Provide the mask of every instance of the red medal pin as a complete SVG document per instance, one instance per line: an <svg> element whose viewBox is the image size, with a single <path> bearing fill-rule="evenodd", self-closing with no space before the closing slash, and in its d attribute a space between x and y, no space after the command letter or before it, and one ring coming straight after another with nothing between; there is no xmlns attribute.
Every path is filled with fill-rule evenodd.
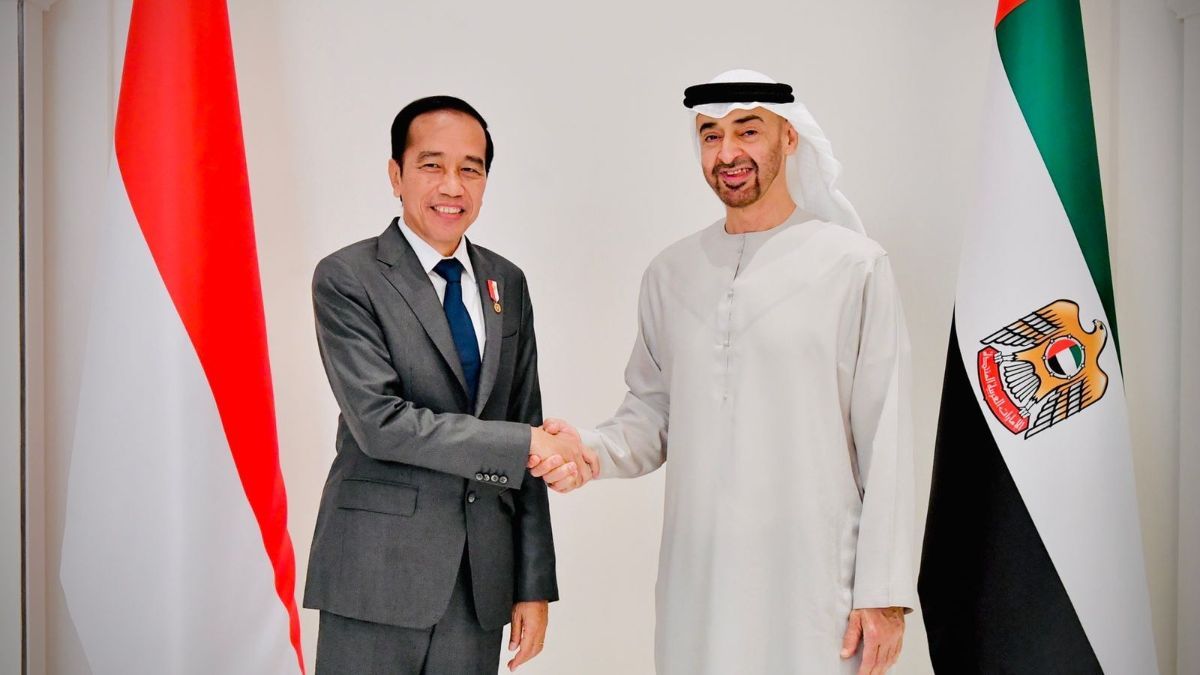
<svg viewBox="0 0 1200 675"><path fill-rule="evenodd" d="M496 281L489 279L487 282L488 291L490 297L493 302L493 309L498 314L502 312L502 307L499 301L500 299L498 287Z"/></svg>

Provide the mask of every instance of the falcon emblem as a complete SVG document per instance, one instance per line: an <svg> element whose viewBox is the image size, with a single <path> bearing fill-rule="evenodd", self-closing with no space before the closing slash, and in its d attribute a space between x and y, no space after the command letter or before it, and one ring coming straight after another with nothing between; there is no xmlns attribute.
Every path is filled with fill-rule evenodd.
<svg viewBox="0 0 1200 675"><path fill-rule="evenodd" d="M1080 321L1079 305L1069 300L1060 299L1012 323L980 341L986 346L978 353L979 380L984 399L995 417L1014 434L1024 433L1026 439L1071 417L1100 399L1106 391L1109 378L1099 365L1098 358L1107 343L1107 330L1103 322L1094 319L1091 332L1085 331Z"/></svg>

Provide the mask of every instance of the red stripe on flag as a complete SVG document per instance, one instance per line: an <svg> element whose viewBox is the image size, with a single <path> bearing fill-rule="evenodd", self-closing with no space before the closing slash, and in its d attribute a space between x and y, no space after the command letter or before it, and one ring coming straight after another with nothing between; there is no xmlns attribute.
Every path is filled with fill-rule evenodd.
<svg viewBox="0 0 1200 675"><path fill-rule="evenodd" d="M998 26L1007 15L1027 0L999 0L994 26Z"/></svg>
<svg viewBox="0 0 1200 675"><path fill-rule="evenodd" d="M272 385L228 15L224 0L134 0L115 129L115 153L130 202L161 276L195 348L212 392L243 488L256 519L274 572L276 591L289 617L289 637L303 673L298 612L295 601L295 555L287 528L286 495L279 464Z"/></svg>

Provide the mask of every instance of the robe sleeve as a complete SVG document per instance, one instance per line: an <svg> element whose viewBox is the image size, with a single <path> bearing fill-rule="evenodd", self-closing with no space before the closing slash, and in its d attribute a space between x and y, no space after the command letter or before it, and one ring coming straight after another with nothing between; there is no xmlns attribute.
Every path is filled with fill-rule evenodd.
<svg viewBox="0 0 1200 675"><path fill-rule="evenodd" d="M601 464L600 478L632 478L654 471L666 461L669 399L668 381L658 354L657 330L654 307L650 270L643 277L639 300L638 332L625 373L627 392L621 405L612 417L594 429L579 429L583 443L599 456Z"/></svg>
<svg viewBox="0 0 1200 675"><path fill-rule="evenodd" d="M863 500L858 539L853 594L853 608L903 607L910 611L916 606L914 567L914 530L915 508L911 413L911 350L900 299L886 255L879 255L868 268L862 295L859 341L850 400L850 424L858 473L857 477Z"/></svg>

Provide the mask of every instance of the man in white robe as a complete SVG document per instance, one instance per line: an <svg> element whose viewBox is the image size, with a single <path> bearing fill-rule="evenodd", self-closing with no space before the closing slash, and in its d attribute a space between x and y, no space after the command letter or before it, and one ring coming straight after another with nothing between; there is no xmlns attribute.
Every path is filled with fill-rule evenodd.
<svg viewBox="0 0 1200 675"><path fill-rule="evenodd" d="M659 675L885 673L900 653L905 613L915 606L913 469L909 399L909 346L900 301L885 250L865 236L852 206L833 186L840 169L822 132L788 87L752 71L732 71L686 92L705 177L726 208L726 218L664 250L647 268L639 297L639 329L625 375L629 393L613 417L594 429L577 430L561 420L547 420L550 433L577 434L600 458L603 477L636 477L667 466L664 521L657 587L656 667ZM570 465L547 461L531 469L562 493L587 482Z"/></svg>

